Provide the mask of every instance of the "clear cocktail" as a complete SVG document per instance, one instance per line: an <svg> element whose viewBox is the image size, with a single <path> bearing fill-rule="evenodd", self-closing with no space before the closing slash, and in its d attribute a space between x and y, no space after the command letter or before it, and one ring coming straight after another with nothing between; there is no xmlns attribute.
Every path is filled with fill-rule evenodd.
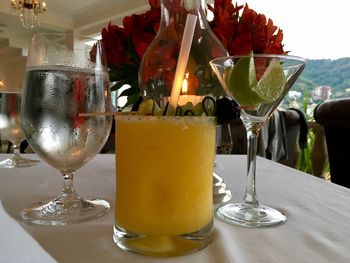
<svg viewBox="0 0 350 263"><path fill-rule="evenodd" d="M148 116L129 116L116 116L116 170L117 176L115 222L115 242L123 248L146 254L161 254L168 255L181 254L202 248L210 242L212 229L213 212L212 179L215 154L215 119L207 117L170 117Z"/></svg>

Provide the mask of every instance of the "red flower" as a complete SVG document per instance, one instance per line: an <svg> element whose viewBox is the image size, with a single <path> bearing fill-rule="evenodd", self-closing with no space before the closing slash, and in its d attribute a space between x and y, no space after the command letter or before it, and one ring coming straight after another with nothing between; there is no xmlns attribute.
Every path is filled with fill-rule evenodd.
<svg viewBox="0 0 350 263"><path fill-rule="evenodd" d="M109 23L108 27L103 29L101 33L102 35L102 39L105 51L106 51L107 60L108 64L121 64L130 63L131 61L127 54L126 49L128 41L126 33L124 29L120 27L115 25L111 25L111 23Z"/></svg>
<svg viewBox="0 0 350 263"><path fill-rule="evenodd" d="M260 14L249 8L248 4L245 4L242 14L239 16L239 12L242 7L243 6L233 5L230 0L216 0L214 4L214 8L210 7L209 8L214 14L214 19L211 24L213 30L228 51L230 55L234 55L247 54L252 51L257 54L271 53L278 54L285 54L282 43L283 37L282 30L277 29L270 18L267 22L265 15Z"/></svg>
<svg viewBox="0 0 350 263"><path fill-rule="evenodd" d="M147 11L145 14L128 16L124 18L123 23L124 28L127 36L131 40L134 47L140 59L142 58L146 50L149 45L153 40L157 32L159 27L160 17L160 6L154 1L150 0L151 10Z"/></svg>
<svg viewBox="0 0 350 263"><path fill-rule="evenodd" d="M243 6L233 5L230 0L216 0L214 3L214 7L208 5L208 9L214 13L214 20L210 24L213 31L217 36L222 43L225 48L227 49L232 40L236 34L235 33L237 25L238 25L239 11Z"/></svg>
<svg viewBox="0 0 350 263"><path fill-rule="evenodd" d="M160 7L157 0L149 0L152 9L143 14L128 16L123 19L123 27L109 24L107 28L103 28L102 33L102 40L107 56L107 62L111 65L138 63L142 58L146 49L153 40L159 27L160 15Z"/></svg>
<svg viewBox="0 0 350 263"><path fill-rule="evenodd" d="M146 50L154 38L159 28L160 18L161 14L159 0L149 0L150 10L142 14L128 16L123 19L123 28L110 24L102 30L102 42L106 51L107 57L107 61L110 67L110 79L118 83L111 89L115 90L127 83L132 87L128 90L120 96L128 96L128 105L135 102L139 94L138 79L138 69L142 58ZM232 4L231 0L214 0L214 8L208 5L208 9L214 13L214 19L210 22L210 26L230 55L247 54L252 51L255 53L285 54L282 43L283 37L282 30L278 29L273 23L271 19L266 19L265 15L260 14L249 8L248 4L242 5ZM174 52L174 48L168 48L164 45L164 50L156 50L153 52L162 52L163 61L150 61L147 63L155 63L162 64L164 68L169 67L173 67L176 63ZM146 66L149 71L144 71L143 77L147 79L154 77L162 76L162 79L169 80L169 88L173 78L171 74L164 76L165 73L158 70L151 70L158 67ZM178 7L178 2L173 0L171 8L175 11ZM173 36L174 32L170 26L168 34L170 39Z"/></svg>

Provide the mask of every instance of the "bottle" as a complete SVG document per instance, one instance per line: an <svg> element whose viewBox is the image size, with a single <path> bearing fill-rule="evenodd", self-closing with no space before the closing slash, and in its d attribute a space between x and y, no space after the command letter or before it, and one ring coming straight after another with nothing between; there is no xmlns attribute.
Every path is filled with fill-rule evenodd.
<svg viewBox="0 0 350 263"><path fill-rule="evenodd" d="M209 61L215 58L229 55L211 29L206 18L205 0L161 0L161 18L159 30L155 38L146 51L142 59L139 71L139 77L140 89L144 98L152 98L164 109L166 103L171 93L178 57L187 16L187 14L192 14L197 16L196 26L193 38L184 80L182 93L189 101L193 100L193 104L198 103L198 99L208 95L218 98L224 96L225 92L219 82L210 68ZM185 104L186 100L181 102Z"/></svg>

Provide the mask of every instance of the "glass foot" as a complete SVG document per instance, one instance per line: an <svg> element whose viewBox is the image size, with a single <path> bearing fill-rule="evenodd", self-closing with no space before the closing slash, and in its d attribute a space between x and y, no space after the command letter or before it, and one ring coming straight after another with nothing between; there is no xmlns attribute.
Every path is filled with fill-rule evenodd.
<svg viewBox="0 0 350 263"><path fill-rule="evenodd" d="M79 199L72 202L64 203L58 198L54 200L41 202L36 204L31 208L27 208L21 211L21 216L23 220L36 224L43 225L65 225L91 220L97 218L107 213L110 209L110 204L106 201L102 199Z"/></svg>
<svg viewBox="0 0 350 263"><path fill-rule="evenodd" d="M270 226L283 223L286 221L286 216L280 212L272 208L264 206L260 206L256 207L248 206L244 204L227 204L218 208L216 212L216 216L218 219L231 224L239 225L249 227L259 227Z"/></svg>
<svg viewBox="0 0 350 263"><path fill-rule="evenodd" d="M213 175L213 199L214 205L225 203L231 200L232 196L231 191L226 188L226 185L221 177L215 173Z"/></svg>
<svg viewBox="0 0 350 263"><path fill-rule="evenodd" d="M129 232L114 225L113 240L116 245L123 250L132 252L144 255L162 257L171 257L189 254L203 249L209 245L213 237L213 224L211 223L198 231L193 233L174 235L154 235L140 234Z"/></svg>
<svg viewBox="0 0 350 263"><path fill-rule="evenodd" d="M26 167L33 166L39 163L41 161L28 159L26 158L13 156L13 157L6 159L0 162L0 168L13 168Z"/></svg>

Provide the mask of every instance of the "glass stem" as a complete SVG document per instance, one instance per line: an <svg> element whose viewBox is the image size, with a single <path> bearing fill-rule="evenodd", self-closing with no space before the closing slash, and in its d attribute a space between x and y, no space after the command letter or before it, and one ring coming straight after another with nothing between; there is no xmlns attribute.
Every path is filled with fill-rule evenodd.
<svg viewBox="0 0 350 263"><path fill-rule="evenodd" d="M13 144L13 156L15 159L19 159L21 158L20 153L20 145L18 144Z"/></svg>
<svg viewBox="0 0 350 263"><path fill-rule="evenodd" d="M69 205L78 201L79 201L79 197L76 192L73 186L73 180L75 172L62 172L63 178L63 184L62 191L60 195L57 199L56 201L58 201L58 200Z"/></svg>
<svg viewBox="0 0 350 263"><path fill-rule="evenodd" d="M259 129L247 129L247 184L243 202L244 202L245 205L254 207L258 207L259 203L257 199L256 188L256 160L258 140L259 133Z"/></svg>

